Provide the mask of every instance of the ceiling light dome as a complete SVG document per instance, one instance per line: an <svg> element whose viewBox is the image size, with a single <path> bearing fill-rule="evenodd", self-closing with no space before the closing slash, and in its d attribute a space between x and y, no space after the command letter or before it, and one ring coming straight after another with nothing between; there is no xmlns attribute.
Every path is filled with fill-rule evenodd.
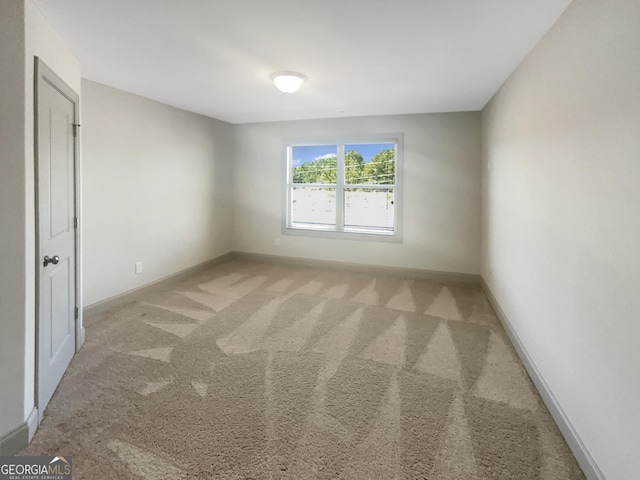
<svg viewBox="0 0 640 480"><path fill-rule="evenodd" d="M293 93L299 89L302 84L306 79L306 77L300 73L291 71L282 71L271 74L271 78L278 89L284 93Z"/></svg>

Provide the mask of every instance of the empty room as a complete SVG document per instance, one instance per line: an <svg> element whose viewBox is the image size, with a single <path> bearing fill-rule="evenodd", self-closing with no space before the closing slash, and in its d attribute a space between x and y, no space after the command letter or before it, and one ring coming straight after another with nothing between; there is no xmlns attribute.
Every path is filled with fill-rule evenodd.
<svg viewBox="0 0 640 480"><path fill-rule="evenodd" d="M330 0L324 1L0 0L0 402L0 479L230 479L632 480L640 477L640 102L640 2L636 0Z"/></svg>

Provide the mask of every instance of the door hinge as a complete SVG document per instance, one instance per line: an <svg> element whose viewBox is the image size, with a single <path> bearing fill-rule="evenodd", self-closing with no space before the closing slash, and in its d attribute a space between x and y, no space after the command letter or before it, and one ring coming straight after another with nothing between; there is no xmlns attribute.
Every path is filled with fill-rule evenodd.
<svg viewBox="0 0 640 480"><path fill-rule="evenodd" d="M76 137L77 137L78 129L81 125L79 124L72 124L73 128L73 136Z"/></svg>
<svg viewBox="0 0 640 480"><path fill-rule="evenodd" d="M74 228L77 229L78 227L78 217L74 217Z"/></svg>
<svg viewBox="0 0 640 480"><path fill-rule="evenodd" d="M79 312L78 307L75 307L74 312L74 319L77 320L79 315Z"/></svg>

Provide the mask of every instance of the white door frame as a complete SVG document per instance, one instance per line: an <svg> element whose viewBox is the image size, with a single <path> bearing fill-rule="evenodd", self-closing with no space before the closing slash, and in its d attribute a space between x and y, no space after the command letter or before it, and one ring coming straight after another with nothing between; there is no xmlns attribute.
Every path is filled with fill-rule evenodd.
<svg viewBox="0 0 640 480"><path fill-rule="evenodd" d="M80 125L80 96L37 56L34 59L34 125L35 211L35 253L36 259L35 266L36 270L35 279L35 357L35 401L38 412L38 424L42 419L45 408L41 408L39 396L39 334L40 312L40 266L43 252L40 252L39 218L38 145L38 117L39 93L42 83L46 82L53 86L74 103L74 167L74 215L77 222L74 235L75 251L75 306L77 313L75 320L75 352L79 350L84 342L85 334L82 315L82 302L81 227L81 196Z"/></svg>

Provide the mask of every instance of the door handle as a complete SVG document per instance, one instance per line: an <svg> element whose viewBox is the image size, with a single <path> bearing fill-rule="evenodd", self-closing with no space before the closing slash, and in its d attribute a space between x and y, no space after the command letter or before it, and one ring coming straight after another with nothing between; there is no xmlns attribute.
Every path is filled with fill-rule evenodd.
<svg viewBox="0 0 640 480"><path fill-rule="evenodd" d="M48 266L49 263L56 265L59 263L59 255L58 257L57 255L52 258L50 258L47 256L44 257L44 267Z"/></svg>

